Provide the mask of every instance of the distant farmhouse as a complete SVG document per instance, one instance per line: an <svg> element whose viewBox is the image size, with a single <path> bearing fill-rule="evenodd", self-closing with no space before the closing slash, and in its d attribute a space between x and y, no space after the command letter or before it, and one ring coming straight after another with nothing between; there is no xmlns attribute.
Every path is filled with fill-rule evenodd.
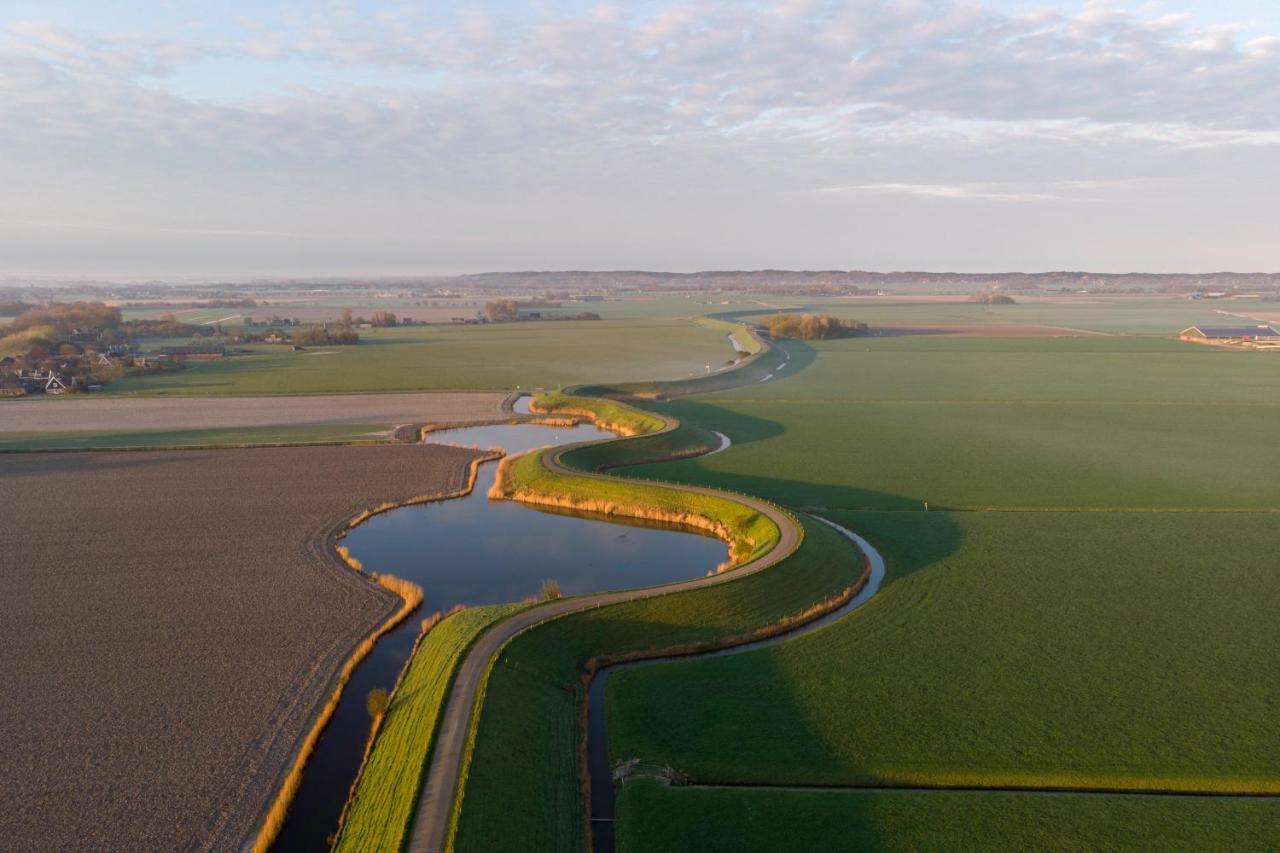
<svg viewBox="0 0 1280 853"><path fill-rule="evenodd" d="M1280 331L1269 325L1256 325L1254 326L1194 326L1183 330L1179 336L1181 340L1199 343L1240 346L1258 349L1280 349Z"/></svg>

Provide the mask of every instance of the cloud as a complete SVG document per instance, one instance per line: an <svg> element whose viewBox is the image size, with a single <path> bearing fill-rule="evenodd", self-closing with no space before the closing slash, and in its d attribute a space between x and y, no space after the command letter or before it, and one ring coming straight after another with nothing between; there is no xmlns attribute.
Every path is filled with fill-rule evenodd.
<svg viewBox="0 0 1280 853"><path fill-rule="evenodd" d="M323 3L293 7L288 14L256 9L254 18L128 33L72 28L44 21L10 21L0 32L0 179L39 174L49 185L74 172L82 182L58 192L111 194L114 180L164 188L212 180L252 195L266 182L341 185L347 198L369 198L374 185L491 210L541 196L596 198L733 199L732 204L818 190L830 199L897 195L965 202L1062 202L1157 192L1156 184L1127 189L1104 182L1195 175L1265 184L1278 178L1265 164L1280 142L1280 35L1242 37L1231 26L1199 27L1187 16L1155 14L1144 4L1089 3L1077 11L1000 12L976 0L693 2L662 0L652 5L604 4L577 11L539 2L503 12L444 12L426 4L386 5L356 15ZM154 207L163 202L139 191L131 204Z"/></svg>

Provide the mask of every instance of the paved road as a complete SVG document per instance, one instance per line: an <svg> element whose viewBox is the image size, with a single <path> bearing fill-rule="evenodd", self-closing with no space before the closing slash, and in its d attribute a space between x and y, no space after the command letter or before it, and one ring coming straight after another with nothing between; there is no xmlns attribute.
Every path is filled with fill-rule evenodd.
<svg viewBox="0 0 1280 853"><path fill-rule="evenodd" d="M438 853L444 849L476 695L488 664L513 637L525 630L551 619L593 608L720 584L766 569L792 553L800 542L800 530L789 514L774 505L759 499L702 487L662 484L667 487L703 494L730 498L755 509L773 520L781 532L780 541L769 553L730 572L697 578L663 586L594 594L551 602L519 613L497 624L484 634L463 659L447 702L416 813L416 819L407 849L412 853ZM561 447L543 458L550 468L559 472L570 473L558 460L563 453L584 443ZM654 435L674 430L679 424L669 420L665 428ZM610 479L608 475L573 473L597 479ZM603 441L621 441L632 440L610 438Z"/></svg>

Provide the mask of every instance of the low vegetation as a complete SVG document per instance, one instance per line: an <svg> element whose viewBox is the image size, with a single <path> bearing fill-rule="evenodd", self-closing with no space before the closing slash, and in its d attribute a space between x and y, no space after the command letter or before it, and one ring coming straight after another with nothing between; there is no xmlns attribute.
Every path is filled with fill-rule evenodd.
<svg viewBox="0 0 1280 853"><path fill-rule="evenodd" d="M582 417L599 427L626 436L646 434L661 431L667 423L662 417L623 403L603 398L572 395L558 391L536 393L530 405L530 411L537 413Z"/></svg>
<svg viewBox="0 0 1280 853"><path fill-rule="evenodd" d="M1053 793L992 793L665 787L649 780L626 784L618 796L618 853L706 853L712 851L771 853L781 850L829 850L837 838L839 849L908 853L927 850L954 853L986 853L997 850L1114 851L1118 852L1227 850L1264 852L1273 848L1280 817L1280 801L1221 798L1109 796L1066 797Z"/></svg>
<svg viewBox="0 0 1280 853"><path fill-rule="evenodd" d="M437 622L428 619L411 659L394 690L388 710L368 753L345 811L335 846L336 852L403 849L430 758L430 751L452 679L464 653L481 633L495 622L527 606L522 603L471 608L457 611Z"/></svg>
<svg viewBox="0 0 1280 853"><path fill-rule="evenodd" d="M544 450L536 450L525 454L503 459L489 495L531 504L577 509L608 515L664 521L707 531L729 543L730 561L724 568L744 563L769 551L779 539L780 533L772 520L747 506L725 498L650 484L616 479L597 479L551 470L543 460Z"/></svg>
<svg viewBox="0 0 1280 853"><path fill-rule="evenodd" d="M865 335L869 332L867 325L861 322L841 319L830 315L804 314L778 314L766 318L765 322L773 338L785 338L803 340L820 340Z"/></svg>

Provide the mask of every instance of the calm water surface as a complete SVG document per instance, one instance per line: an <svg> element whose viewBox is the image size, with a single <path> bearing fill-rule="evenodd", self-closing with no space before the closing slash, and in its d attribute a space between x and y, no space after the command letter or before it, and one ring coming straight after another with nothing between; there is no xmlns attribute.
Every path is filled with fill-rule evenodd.
<svg viewBox="0 0 1280 853"><path fill-rule="evenodd" d="M497 465L489 462L481 467L473 493L463 498L402 508L373 517L347 534L345 544L367 569L411 580L424 589L423 609L378 642L370 656L355 670L332 720L313 753L275 849L285 851L325 851L359 767L370 725L364 699L375 686L390 689L412 650L422 617L460 603L471 605L516 601L539 593L543 579L555 578L565 595L660 584L702 575L727 559L727 546L719 540L666 526L620 524L586 516L537 510L507 501L487 500ZM559 427L510 424L448 430L429 434L427 442L504 448L508 453L610 436L593 426ZM516 412L527 412L527 396L516 404Z"/></svg>

